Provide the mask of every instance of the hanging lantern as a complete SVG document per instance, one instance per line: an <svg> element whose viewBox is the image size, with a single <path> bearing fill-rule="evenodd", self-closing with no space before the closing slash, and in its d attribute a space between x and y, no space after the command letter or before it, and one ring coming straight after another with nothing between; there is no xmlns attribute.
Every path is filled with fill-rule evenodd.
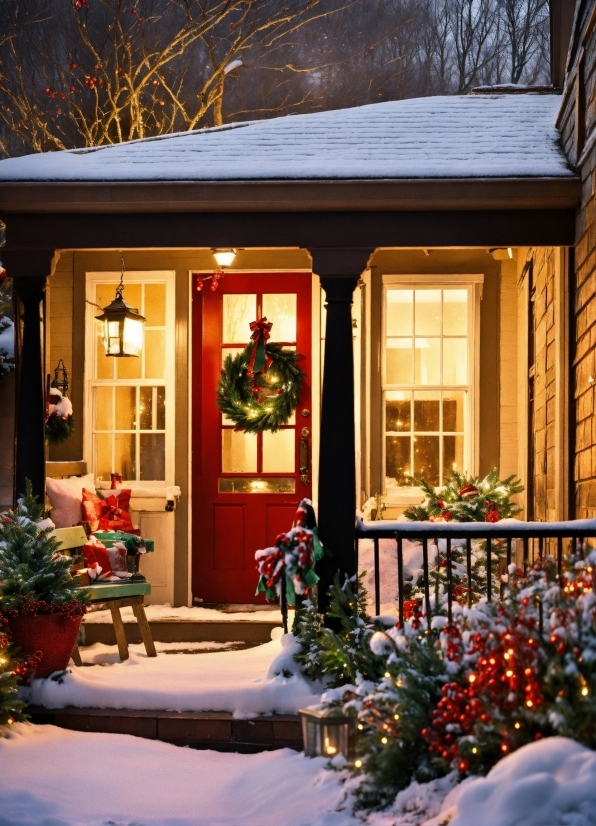
<svg viewBox="0 0 596 826"><path fill-rule="evenodd" d="M356 731L356 718L345 715L338 708L322 708L316 705L298 710L302 723L305 756L312 757L322 756L333 757L341 753L347 760L353 756Z"/></svg>
<svg viewBox="0 0 596 826"><path fill-rule="evenodd" d="M69 386L68 372L62 359L60 359L57 366L54 371L54 377L51 383L50 387L60 390L63 396L67 393Z"/></svg>
<svg viewBox="0 0 596 826"><path fill-rule="evenodd" d="M121 252L121 276L120 283L117 288L115 298L108 306L104 307L102 315L95 318L102 322L102 338L106 356L123 357L140 356L143 344L143 334L145 319L136 309L127 305L122 296L124 288L123 280L125 271L123 254Z"/></svg>
<svg viewBox="0 0 596 826"><path fill-rule="evenodd" d="M236 250L232 248L227 249L213 249L212 252L216 261L218 266L222 269L230 268L236 256Z"/></svg>

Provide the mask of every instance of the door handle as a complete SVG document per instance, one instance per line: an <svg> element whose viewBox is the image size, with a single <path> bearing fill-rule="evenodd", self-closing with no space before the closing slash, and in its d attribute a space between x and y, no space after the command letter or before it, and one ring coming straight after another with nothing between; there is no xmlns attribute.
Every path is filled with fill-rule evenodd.
<svg viewBox="0 0 596 826"><path fill-rule="evenodd" d="M303 428L301 432L299 455L299 462L300 480L303 485L307 486L309 483L309 459L308 440L309 432L308 428Z"/></svg>

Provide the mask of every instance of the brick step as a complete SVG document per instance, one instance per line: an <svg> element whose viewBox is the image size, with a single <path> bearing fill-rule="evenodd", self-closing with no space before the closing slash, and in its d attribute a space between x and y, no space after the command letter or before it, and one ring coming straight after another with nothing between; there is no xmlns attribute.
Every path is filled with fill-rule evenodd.
<svg viewBox="0 0 596 826"><path fill-rule="evenodd" d="M272 628L281 627L278 621L221 621L217 620L197 621L159 620L150 622L153 639L160 642L241 642L249 646L254 646L270 641ZM80 645L90 645L98 642L108 645L116 645L114 628L111 622L101 623L82 623ZM128 642L133 644L142 642L137 622L125 622L124 626Z"/></svg>
<svg viewBox="0 0 596 826"><path fill-rule="evenodd" d="M148 710L127 710L67 707L63 709L49 709L31 706L27 710L33 724L49 724L68 729L78 731L126 734L201 749L211 749L222 751L255 752L287 748L303 750L301 723L298 715L281 715L261 716L250 719L233 719L232 714L227 712L172 712Z"/></svg>

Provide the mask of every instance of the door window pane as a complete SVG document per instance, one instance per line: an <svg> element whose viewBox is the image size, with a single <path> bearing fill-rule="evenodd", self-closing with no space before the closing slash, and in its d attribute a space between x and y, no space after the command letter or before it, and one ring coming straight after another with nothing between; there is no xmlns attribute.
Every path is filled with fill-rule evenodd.
<svg viewBox="0 0 596 826"><path fill-rule="evenodd" d="M250 337L250 323L256 319L257 313L257 299L256 294L223 294L223 343L247 343Z"/></svg>
<svg viewBox="0 0 596 826"><path fill-rule="evenodd" d="M262 301L262 313L273 325L271 332L271 340L278 342L296 342L296 294L263 294Z"/></svg>
<svg viewBox="0 0 596 826"><path fill-rule="evenodd" d="M386 380L387 384L411 384L412 380L412 340L404 338L389 338L386 344Z"/></svg>
<svg viewBox="0 0 596 826"><path fill-rule="evenodd" d="M386 291L386 336L411 336L413 333L413 300L414 294L413 290L401 289L391 290Z"/></svg>
<svg viewBox="0 0 596 826"><path fill-rule="evenodd" d="M436 385L440 384L440 339L418 338L415 341L415 374L414 383L417 385Z"/></svg>
<svg viewBox="0 0 596 826"><path fill-rule="evenodd" d="M165 434L140 434L140 480L160 480L165 479Z"/></svg>
<svg viewBox="0 0 596 826"><path fill-rule="evenodd" d="M250 434L226 428L222 432L222 472L227 473L255 473L257 469L257 434Z"/></svg>
<svg viewBox="0 0 596 826"><path fill-rule="evenodd" d="M263 436L263 472L268 473L291 473L295 471L296 452L295 439L295 430L291 428L272 432L264 431Z"/></svg>
<svg viewBox="0 0 596 826"><path fill-rule="evenodd" d="M418 336L434 336L441 335L441 290L415 290L415 334Z"/></svg>

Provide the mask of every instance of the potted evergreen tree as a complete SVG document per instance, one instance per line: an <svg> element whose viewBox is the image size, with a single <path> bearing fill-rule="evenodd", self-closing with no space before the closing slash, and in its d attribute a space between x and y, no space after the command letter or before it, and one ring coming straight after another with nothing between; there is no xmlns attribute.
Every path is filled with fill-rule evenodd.
<svg viewBox="0 0 596 826"><path fill-rule="evenodd" d="M0 515L0 616L7 620L9 634L13 642L28 656L39 655L34 676L41 678L66 668L76 641L82 617L86 611L86 598L69 572L70 560L58 553L59 543L52 535L52 529L39 524L43 515L42 507L36 500L28 483L26 495L18 502L17 508Z"/></svg>

